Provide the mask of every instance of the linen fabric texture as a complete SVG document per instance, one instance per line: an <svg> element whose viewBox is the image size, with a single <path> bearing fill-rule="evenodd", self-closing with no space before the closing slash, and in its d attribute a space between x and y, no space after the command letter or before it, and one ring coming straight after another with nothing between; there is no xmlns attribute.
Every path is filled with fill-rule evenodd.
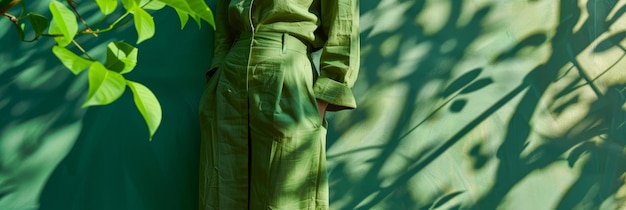
<svg viewBox="0 0 626 210"><path fill-rule="evenodd" d="M208 80L200 102L201 149L200 156L199 209L329 209L325 153L326 135L325 122L320 120L316 98L329 102L328 111L336 111L355 108L356 104L351 89L358 73L359 59L358 6L355 0L218 0L216 8L216 43L213 62L207 74ZM320 70L319 76L311 63L310 52L321 49Z"/></svg>

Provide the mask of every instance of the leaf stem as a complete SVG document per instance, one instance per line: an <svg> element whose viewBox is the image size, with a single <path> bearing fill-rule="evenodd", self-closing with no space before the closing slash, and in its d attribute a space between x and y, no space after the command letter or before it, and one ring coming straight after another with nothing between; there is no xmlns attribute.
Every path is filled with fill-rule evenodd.
<svg viewBox="0 0 626 210"><path fill-rule="evenodd" d="M93 61L94 60L86 51L85 49L84 51L84 47L83 49L81 45L80 47L80 44L74 40L72 40L72 43L87 57L91 60Z"/></svg>
<svg viewBox="0 0 626 210"><path fill-rule="evenodd" d="M68 5L69 5L78 18L86 28L86 29L82 30L87 33L91 33L94 37L98 37L98 34L94 32L91 28L87 23L85 20L77 10L74 4L76 3L72 0L67 0Z"/></svg>
<svg viewBox="0 0 626 210"><path fill-rule="evenodd" d="M101 33L110 31L116 28L117 28L117 24L118 24L127 17L130 13L130 11L126 11L124 14L117 19L111 24L107 28L103 29L98 29L92 32L95 33ZM122 25L126 23L127 22L123 22Z"/></svg>
<svg viewBox="0 0 626 210"><path fill-rule="evenodd" d="M19 3L23 0L14 0L10 2L5 6L6 7L0 8L0 14L4 14L10 9L18 3Z"/></svg>
<svg viewBox="0 0 626 210"><path fill-rule="evenodd" d="M120 22L125 18L132 12L129 11L127 11L115 21L109 26L109 30L112 29Z"/></svg>
<svg viewBox="0 0 626 210"><path fill-rule="evenodd" d="M12 22L16 24L18 23L19 20L20 19L15 16L8 13L3 13L2 15L6 17Z"/></svg>
<svg viewBox="0 0 626 210"><path fill-rule="evenodd" d="M153 1L154 0L148 0L145 4L140 6L140 8L143 8Z"/></svg>

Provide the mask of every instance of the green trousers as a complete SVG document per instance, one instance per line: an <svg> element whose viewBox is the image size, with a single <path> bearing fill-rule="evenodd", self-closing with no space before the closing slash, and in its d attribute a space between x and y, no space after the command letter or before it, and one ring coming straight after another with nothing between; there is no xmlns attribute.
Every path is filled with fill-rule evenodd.
<svg viewBox="0 0 626 210"><path fill-rule="evenodd" d="M328 209L328 184L326 171L325 148L326 129L320 119L313 87L316 73L311 64L309 48L296 38L287 33L261 33L240 35L222 64L209 79L200 102L200 122L202 134L200 164L200 209L224 209L228 210L251 209L280 209L285 210L308 209Z"/></svg>

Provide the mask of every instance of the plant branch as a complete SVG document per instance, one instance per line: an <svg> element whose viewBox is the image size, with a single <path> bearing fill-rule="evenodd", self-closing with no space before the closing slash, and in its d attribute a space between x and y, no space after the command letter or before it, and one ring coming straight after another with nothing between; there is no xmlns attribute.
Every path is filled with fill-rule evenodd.
<svg viewBox="0 0 626 210"><path fill-rule="evenodd" d="M104 29L97 29L92 33L101 33L110 31L117 28L119 23L120 25L120 22L122 26L123 25L127 23L129 20L124 21L126 22L121 22L130 14L130 11L128 11L125 13L117 19L111 24L106 28Z"/></svg>
<svg viewBox="0 0 626 210"><path fill-rule="evenodd" d="M3 13L2 15L6 17L12 22L16 24L18 23L19 20L20 19L15 16L8 13Z"/></svg>
<svg viewBox="0 0 626 210"><path fill-rule="evenodd" d="M7 11L14 6L22 1L23 0L13 0L4 7L2 8L0 8L0 14L6 14Z"/></svg>
<svg viewBox="0 0 626 210"><path fill-rule="evenodd" d="M144 8L145 7L153 1L155 0L149 0L142 5L139 7Z"/></svg>
<svg viewBox="0 0 626 210"><path fill-rule="evenodd" d="M90 56L89 55L84 48L83 49L81 45L80 47L80 44L74 40L72 40L72 43L87 57L91 60L93 61L94 59Z"/></svg>
<svg viewBox="0 0 626 210"><path fill-rule="evenodd" d="M72 0L67 0L68 5L69 5L78 18L86 28L84 31L87 33L91 33L94 37L98 37L98 34L94 32L77 10L74 4L76 3Z"/></svg>
<svg viewBox="0 0 626 210"><path fill-rule="evenodd" d="M114 28L116 24L117 25L120 22L130 14L130 11L127 11L115 21L109 26L109 30Z"/></svg>

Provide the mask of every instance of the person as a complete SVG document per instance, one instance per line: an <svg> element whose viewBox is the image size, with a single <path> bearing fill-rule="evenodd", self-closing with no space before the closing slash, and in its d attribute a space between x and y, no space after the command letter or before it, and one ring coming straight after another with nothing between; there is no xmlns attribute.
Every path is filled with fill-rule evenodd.
<svg viewBox="0 0 626 210"><path fill-rule="evenodd" d="M325 153L326 127L325 112L356 109L356 103L351 89L357 78L359 62L358 0L217 0L215 21L216 25L214 57L210 69L206 74L206 86L200 102L201 150L200 156L199 209L283 209L287 210L306 209L329 209L329 203ZM311 52L320 50L319 73L312 63Z"/></svg>

